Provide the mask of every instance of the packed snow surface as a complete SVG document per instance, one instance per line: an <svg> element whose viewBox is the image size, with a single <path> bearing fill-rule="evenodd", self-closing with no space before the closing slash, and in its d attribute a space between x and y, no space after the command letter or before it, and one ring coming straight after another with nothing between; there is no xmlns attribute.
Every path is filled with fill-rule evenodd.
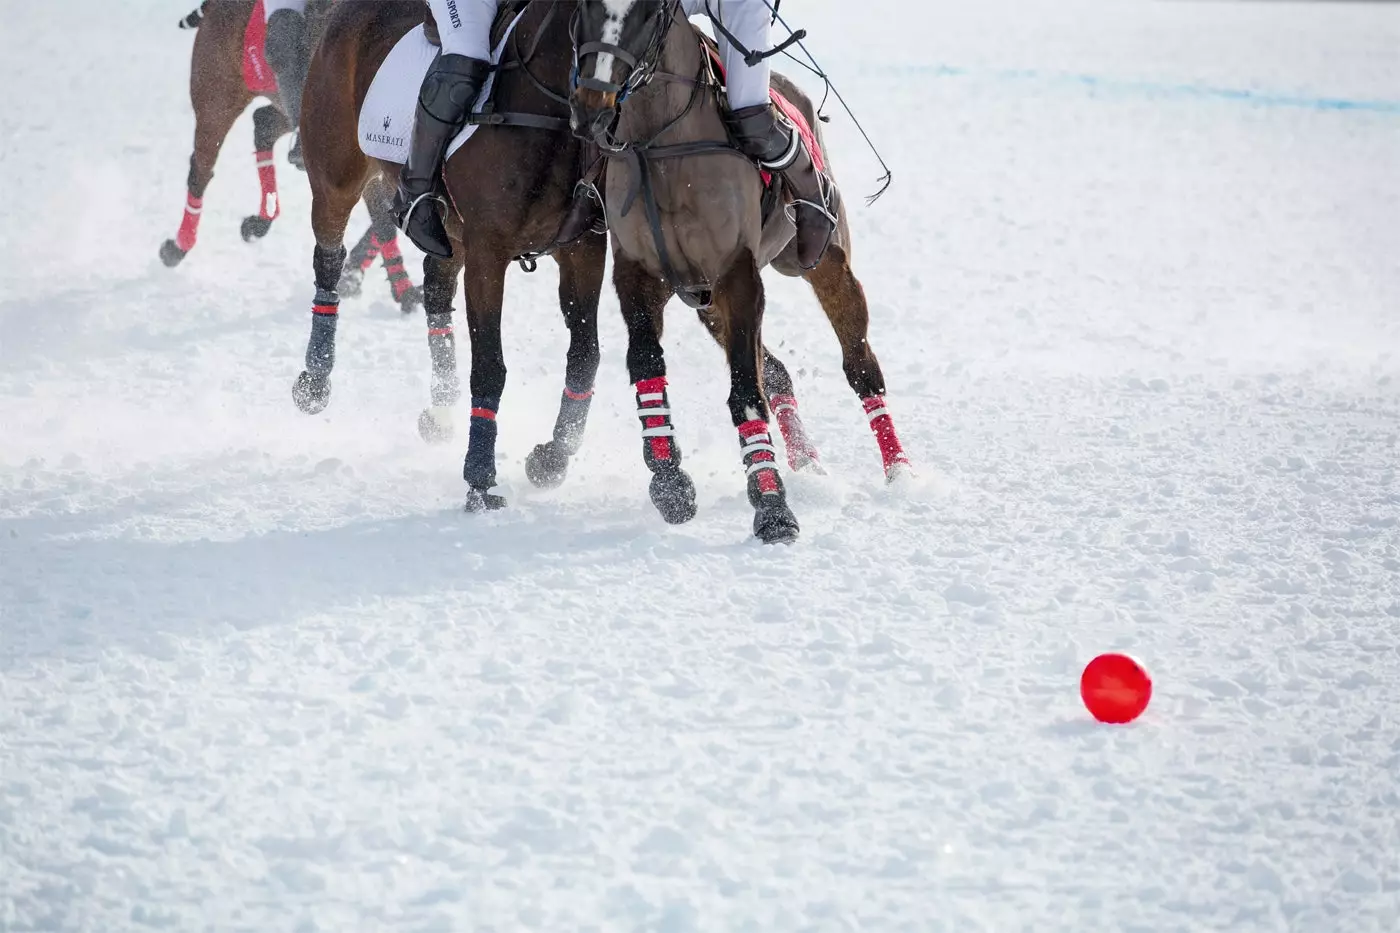
<svg viewBox="0 0 1400 933"><path fill-rule="evenodd" d="M207 197L199 247L174 271L155 257L180 220L192 122L186 87L191 37L174 26L191 2L8 4L0 49L12 77L0 124L0 672L0 930L503 930L1392 931L1400 928L1400 566L1400 6L1380 3L926 2L786 3L895 170L895 188L867 209L877 167L838 107L827 133L851 213L891 410L921 476L889 488L829 327L802 283L770 279L766 339L787 361L830 476L788 478L803 537L791 548L752 542L722 356L687 310L673 302L666 336L674 417L699 494L700 516L670 528L649 504L616 297L605 290L599 389L584 448L562 489L532 490L522 460L552 426L566 348L551 262L508 279L500 473L508 510L462 514L461 444L427 448L414 429L429 388L422 315L403 320L372 270L363 297L345 301L332 407L309 419L291 405L312 300L308 188L277 147L285 213L263 242L242 243L237 224L257 203L249 114L234 126ZM1155 678L1154 704L1130 727L1094 725L1076 696L1082 664L1111 649L1137 656Z"/></svg>

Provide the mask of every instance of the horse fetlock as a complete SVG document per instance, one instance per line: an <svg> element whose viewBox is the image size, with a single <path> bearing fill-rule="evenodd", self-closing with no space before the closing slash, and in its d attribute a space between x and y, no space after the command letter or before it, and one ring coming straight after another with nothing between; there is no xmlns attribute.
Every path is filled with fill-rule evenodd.
<svg viewBox="0 0 1400 933"><path fill-rule="evenodd" d="M670 524L682 524L694 518L697 512L695 487L690 477L676 465L668 468L656 470L653 474L649 489L650 499L664 520Z"/></svg>

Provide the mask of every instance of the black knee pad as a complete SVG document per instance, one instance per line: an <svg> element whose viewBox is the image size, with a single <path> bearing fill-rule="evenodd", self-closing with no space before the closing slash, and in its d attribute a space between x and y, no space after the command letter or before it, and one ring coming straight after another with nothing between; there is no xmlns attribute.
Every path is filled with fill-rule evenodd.
<svg viewBox="0 0 1400 933"><path fill-rule="evenodd" d="M278 138L286 132L288 128L286 120L278 109L271 105L266 105L257 109L253 114L255 148L259 151L271 150Z"/></svg>
<svg viewBox="0 0 1400 933"><path fill-rule="evenodd" d="M454 125L461 122L490 74L492 67L489 62L456 54L443 54L434 63L425 78L420 91L419 103L423 110L440 122Z"/></svg>

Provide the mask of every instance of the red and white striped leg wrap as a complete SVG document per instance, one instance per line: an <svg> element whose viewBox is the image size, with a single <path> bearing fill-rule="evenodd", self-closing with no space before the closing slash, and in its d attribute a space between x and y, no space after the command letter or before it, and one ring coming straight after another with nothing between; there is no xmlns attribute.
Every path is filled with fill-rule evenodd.
<svg viewBox="0 0 1400 933"><path fill-rule="evenodd" d="M861 400L880 449L886 476L890 476L897 466L909 466L909 460L903 449L882 396L872 395Z"/></svg>
<svg viewBox="0 0 1400 933"><path fill-rule="evenodd" d="M198 229L202 212L202 199L187 193L187 201L181 223L175 241L181 251L188 252L193 248L197 240Z"/></svg>
<svg viewBox="0 0 1400 933"><path fill-rule="evenodd" d="M254 153L261 189L260 217L265 220L275 220L280 214L280 205L278 195L274 155L271 150L261 150Z"/></svg>
<svg viewBox="0 0 1400 933"><path fill-rule="evenodd" d="M774 395L768 402L779 424L787 453L787 458L790 469L796 471L810 463L819 461L818 451L809 438L798 413L798 405L794 395Z"/></svg>
<svg viewBox="0 0 1400 933"><path fill-rule="evenodd" d="M756 490L759 495L778 495L782 490L776 467L776 454L767 423L755 418L738 426L742 454L747 476L756 484Z"/></svg>
<svg viewBox="0 0 1400 933"><path fill-rule="evenodd" d="M376 235L372 235L371 249L377 251L382 256L388 278L396 300L400 299L414 285L406 269L396 237L381 242Z"/></svg>
<svg viewBox="0 0 1400 933"><path fill-rule="evenodd" d="M664 376L640 381L635 384L638 408L637 413L642 423L642 435L644 439L644 458L653 472L661 465L679 466L679 452L673 441L674 434L667 394L667 384Z"/></svg>

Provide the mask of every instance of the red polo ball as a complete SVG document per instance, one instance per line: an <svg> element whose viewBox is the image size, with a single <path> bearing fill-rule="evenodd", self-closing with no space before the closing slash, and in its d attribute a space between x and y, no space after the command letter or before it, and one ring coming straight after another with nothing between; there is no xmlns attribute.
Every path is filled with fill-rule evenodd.
<svg viewBox="0 0 1400 933"><path fill-rule="evenodd" d="M1094 658L1085 668L1081 676L1080 687L1081 696L1087 709L1100 722L1118 724L1128 723L1137 718L1147 708L1152 692L1151 679L1141 665L1128 655L1109 653Z"/></svg>

